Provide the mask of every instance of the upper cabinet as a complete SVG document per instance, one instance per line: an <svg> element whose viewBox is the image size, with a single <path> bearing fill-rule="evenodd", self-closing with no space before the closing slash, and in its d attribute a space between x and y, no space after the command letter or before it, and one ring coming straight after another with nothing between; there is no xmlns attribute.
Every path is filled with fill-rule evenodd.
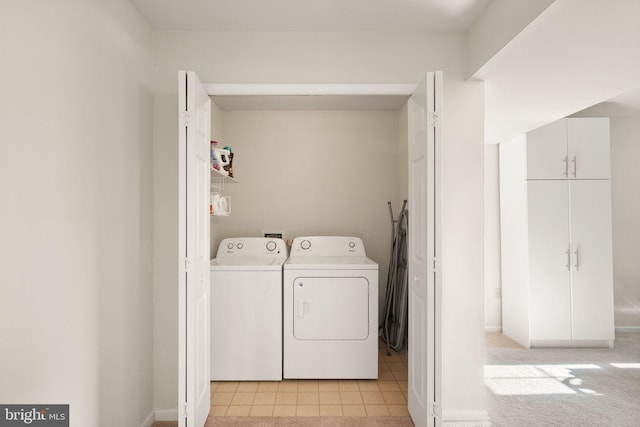
<svg viewBox="0 0 640 427"><path fill-rule="evenodd" d="M557 121L528 133L526 137L527 179L610 179L610 145L609 118L568 118Z"/></svg>

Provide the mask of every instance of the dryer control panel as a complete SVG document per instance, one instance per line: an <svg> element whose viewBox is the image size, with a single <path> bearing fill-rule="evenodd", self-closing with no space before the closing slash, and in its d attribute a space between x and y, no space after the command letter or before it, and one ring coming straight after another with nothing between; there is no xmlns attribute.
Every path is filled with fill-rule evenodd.
<svg viewBox="0 0 640 427"><path fill-rule="evenodd" d="M294 239L291 249L291 256L312 256L316 257L337 256L342 257L349 256L366 257L364 245L361 239L357 237L341 236L307 236Z"/></svg>

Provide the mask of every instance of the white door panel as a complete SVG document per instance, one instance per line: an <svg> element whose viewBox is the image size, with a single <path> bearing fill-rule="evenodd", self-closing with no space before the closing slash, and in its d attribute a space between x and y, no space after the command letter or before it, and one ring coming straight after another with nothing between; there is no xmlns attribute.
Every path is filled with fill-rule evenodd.
<svg viewBox="0 0 640 427"><path fill-rule="evenodd" d="M571 340L571 304L569 236L569 180L541 180L539 181L528 181L528 193L530 280L531 315L531 340Z"/></svg>
<svg viewBox="0 0 640 427"><path fill-rule="evenodd" d="M606 180L582 180L571 182L571 225L572 255L573 339L595 339L610 340L614 339L613 307L611 212L610 181Z"/></svg>
<svg viewBox="0 0 640 427"><path fill-rule="evenodd" d="M299 340L365 340L369 335L369 281L363 277L305 277L296 279L294 283L293 300L293 333L295 338Z"/></svg>
<svg viewBox="0 0 640 427"><path fill-rule="evenodd" d="M610 176L610 153L609 118L573 118L568 120L568 156L570 164L569 169L569 177L572 179L608 179Z"/></svg>
<svg viewBox="0 0 640 427"><path fill-rule="evenodd" d="M179 186L179 344L179 426L204 427L210 408L209 341L210 334L209 325L209 250L209 223L208 208L210 196L210 99L194 72L179 71L179 78Z"/></svg>
<svg viewBox="0 0 640 427"><path fill-rule="evenodd" d="M422 426L438 426L442 423L439 408L441 381L440 340L441 274L437 267L441 261L436 261L440 254L441 231L440 222L441 197L440 144L440 135L441 73L428 73L424 80L418 85L409 102L409 231L408 236L409 333L408 346L409 358L408 381L408 409L414 424Z"/></svg>
<svg viewBox="0 0 640 427"><path fill-rule="evenodd" d="M527 133L526 141L527 179L566 179L568 175L569 160L567 156L567 120L560 120Z"/></svg>

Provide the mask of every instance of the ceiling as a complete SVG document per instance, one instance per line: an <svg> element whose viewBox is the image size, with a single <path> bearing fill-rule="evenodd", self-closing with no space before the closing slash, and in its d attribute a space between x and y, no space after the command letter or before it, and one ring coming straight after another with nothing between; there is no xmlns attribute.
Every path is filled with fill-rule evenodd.
<svg viewBox="0 0 640 427"><path fill-rule="evenodd" d="M463 31L467 29L490 0L130 0L150 22L154 29L168 31L196 31L201 30L234 31L390 31L396 30L409 31L421 30L434 31Z"/></svg>
<svg viewBox="0 0 640 427"><path fill-rule="evenodd" d="M485 82L485 143L499 143L556 120L576 113L588 108L602 116L632 115L640 105L640 11L640 2L625 0L556 0L473 75Z"/></svg>
<svg viewBox="0 0 640 427"><path fill-rule="evenodd" d="M282 31L315 31L319 32L340 31L437 31L460 32L467 30L490 0L325 0L319 1L299 0L130 0L149 21L154 29L162 31L243 31L269 32ZM409 95L372 95L362 96L350 94L338 96L214 96L214 101L223 110L297 109L306 110L320 109L359 110L399 110L406 102Z"/></svg>
<svg viewBox="0 0 640 427"><path fill-rule="evenodd" d="M555 120L589 109L585 114L612 115L632 115L640 112L640 20L640 1L622 0L555 0L549 7L514 37L484 64L472 77L485 81L485 143L499 143ZM221 31L440 31L465 32L489 3L495 9L513 3L484 0L176 0L130 0L157 30L178 31L214 30ZM329 97L281 97L253 99L253 104L271 102L263 108L276 108L284 102L296 104L298 109L332 108ZM370 97L366 101L355 96L348 100L353 109L397 109L407 98ZM215 99L225 109L242 109L247 107L246 99L228 97ZM498 21L488 28L488 33L496 33L502 22ZM503 13L499 16L503 21L513 18L512 14Z"/></svg>

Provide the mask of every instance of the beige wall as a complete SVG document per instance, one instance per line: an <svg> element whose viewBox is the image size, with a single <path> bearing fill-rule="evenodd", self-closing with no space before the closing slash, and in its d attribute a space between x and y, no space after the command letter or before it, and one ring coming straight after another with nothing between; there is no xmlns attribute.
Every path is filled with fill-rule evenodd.
<svg viewBox="0 0 640 427"><path fill-rule="evenodd" d="M231 146L234 151L234 173L240 184L227 186L222 193L231 197L233 213L230 217L212 217L212 256L216 253L220 240L227 237L258 236L264 231L284 231L286 239L309 235L351 235L363 238L368 256L380 264L380 296L384 298L390 246L391 228L387 205L391 200L397 208L398 182L398 111L237 111L222 113L222 137L219 141L222 146Z"/></svg>
<svg viewBox="0 0 640 427"><path fill-rule="evenodd" d="M408 199L408 145L408 131L409 127L408 110L408 102L400 109L398 117L399 122L398 127L398 137L399 151L397 167L398 171L398 206L394 206L394 212L399 212L403 201Z"/></svg>
<svg viewBox="0 0 640 427"><path fill-rule="evenodd" d="M483 162L483 83L464 81L465 63L465 40L463 35L395 32L283 33L160 32L155 34L156 56L155 139L154 168L166 175L155 180L154 194L156 251L154 255L155 329L155 404L159 409L176 409L177 387L169 387L177 378L176 336L173 325L177 322L177 271L175 242L177 226L177 191L171 178L177 167L175 145L176 77L178 69L194 69L204 83L417 83L427 70L444 70L444 88L443 151L444 196L443 277L444 298L443 329L443 402L445 419L481 419L485 416L483 394L483 226L482 222ZM234 217L244 215L241 200L233 200ZM239 178L244 172L240 152L237 166ZM280 174L296 161L285 159ZM326 222L319 231L336 227L330 222ZM237 193L242 191L243 184L238 184Z"/></svg>
<svg viewBox="0 0 640 427"><path fill-rule="evenodd" d="M152 295L152 153L151 30L128 1L66 0L47 2L26 0L1 4L0 33L3 69L0 81L0 277L0 402L7 404L69 403L71 426L138 426L153 413Z"/></svg>

